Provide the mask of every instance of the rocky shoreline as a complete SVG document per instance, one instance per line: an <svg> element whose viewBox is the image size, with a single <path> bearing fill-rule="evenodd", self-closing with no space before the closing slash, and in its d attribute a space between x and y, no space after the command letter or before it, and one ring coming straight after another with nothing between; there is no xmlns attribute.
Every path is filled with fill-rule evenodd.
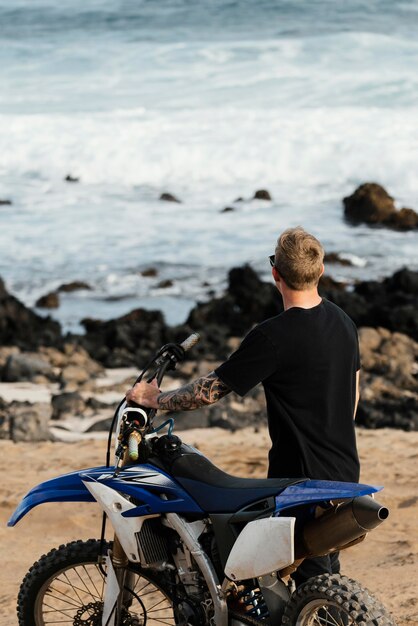
<svg viewBox="0 0 418 626"><path fill-rule="evenodd" d="M201 340L187 360L165 385L172 387L213 369L233 351L253 325L283 310L282 299L272 284L262 281L252 268L248 265L230 270L227 289L223 295L195 305L184 324L173 327L167 325L161 312L137 309L119 318L107 321L87 319L82 322L86 331L84 335L63 335L58 323L48 317L42 318L26 307L0 284L0 438L17 441L61 438L61 431L97 432L108 427L117 399L134 380L134 371L140 368L160 346L169 341L180 341L193 331L200 332ZM350 288L325 276L320 283L320 294L343 308L359 327L362 360L361 397L357 418L358 424L370 428L391 427L418 431L418 273L404 268L381 281L363 281ZM218 426L232 430L251 425L257 428L265 421L263 390L258 386L242 400L233 394L208 409L177 415L178 428ZM47 402L33 401L30 393L22 400L10 394L10 389L22 385L42 386L49 390ZM103 393L111 394L112 403L102 401ZM122 367L118 381L110 372ZM10 400L1 398L7 388Z"/></svg>

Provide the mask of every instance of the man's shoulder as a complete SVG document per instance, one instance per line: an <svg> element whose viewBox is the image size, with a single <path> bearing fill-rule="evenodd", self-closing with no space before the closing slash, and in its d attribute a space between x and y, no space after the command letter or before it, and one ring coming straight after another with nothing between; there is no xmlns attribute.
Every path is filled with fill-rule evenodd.
<svg viewBox="0 0 418 626"><path fill-rule="evenodd" d="M323 303L327 311L333 316L338 317L348 325L356 329L356 326L354 322L346 312L340 307L336 304L324 298Z"/></svg>
<svg viewBox="0 0 418 626"><path fill-rule="evenodd" d="M261 333L269 337L272 333L275 335L283 328L286 326L286 317L283 311L275 316L266 319L255 326L253 330Z"/></svg>

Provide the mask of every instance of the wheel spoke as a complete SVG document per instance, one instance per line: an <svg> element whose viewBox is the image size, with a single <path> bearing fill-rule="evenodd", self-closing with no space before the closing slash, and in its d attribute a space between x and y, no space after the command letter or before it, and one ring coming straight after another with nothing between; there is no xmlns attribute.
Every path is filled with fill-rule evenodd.
<svg viewBox="0 0 418 626"><path fill-rule="evenodd" d="M48 564L52 573L40 589L34 606L35 622L38 626L81 623L92 624L100 624L103 610L103 598L106 592L106 577L100 569L91 542L86 552L88 559L83 556L84 545L74 547L71 553L66 546L53 554L57 561L51 563L51 555ZM144 624L151 626L174 626L175 621L172 603L166 593L154 582L142 573L129 569L129 587L133 590L126 589L126 605L122 612L127 623ZM74 549L78 551L80 561L74 559ZM68 554L71 558L70 565L65 565Z"/></svg>
<svg viewBox="0 0 418 626"><path fill-rule="evenodd" d="M84 564L83 568L87 575L98 597L100 597L97 588ZM99 569L97 568L96 568L97 570Z"/></svg>

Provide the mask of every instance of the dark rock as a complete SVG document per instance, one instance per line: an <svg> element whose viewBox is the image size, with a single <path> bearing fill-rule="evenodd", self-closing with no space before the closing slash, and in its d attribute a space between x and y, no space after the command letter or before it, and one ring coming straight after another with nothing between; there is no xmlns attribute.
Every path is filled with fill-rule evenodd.
<svg viewBox="0 0 418 626"><path fill-rule="evenodd" d="M68 392L57 395L53 395L51 400L52 408L52 419L61 419L70 416L78 416L83 414L86 408L86 404L81 395L76 392Z"/></svg>
<svg viewBox="0 0 418 626"><path fill-rule="evenodd" d="M127 367L135 365L143 365L153 354L155 350L167 342L167 328L162 313L158 311L150 311L143 309L137 309L117 319L106 321L87 319L81 321L87 333L79 339L81 344L93 358L107 367Z"/></svg>
<svg viewBox="0 0 418 626"><path fill-rule="evenodd" d="M418 226L418 213L410 208L402 208L398 211L397 211L391 215L386 224L398 230L404 230L406 231L416 229Z"/></svg>
<svg viewBox="0 0 418 626"><path fill-rule="evenodd" d="M418 403L416 398L406 398L400 399L385 399L375 402L360 401L356 417L356 422L360 425L370 429L389 427L401 429L408 431L414 431L418 430Z"/></svg>
<svg viewBox="0 0 418 626"><path fill-rule="evenodd" d="M262 189L258 190L257 190L254 195L254 199L259 199L269 201L273 200L272 199L271 195L268 190Z"/></svg>
<svg viewBox="0 0 418 626"><path fill-rule="evenodd" d="M53 345L58 347L62 345L62 337L60 324L49 317L44 318L38 315L29 309L16 298L8 293L1 278L0 280L0 345L13 345L25 350L32 350L37 349L40 345L49 346Z"/></svg>
<svg viewBox="0 0 418 626"><path fill-rule="evenodd" d="M0 199L0 206L8 206L12 205L12 201L8 199Z"/></svg>
<svg viewBox="0 0 418 626"><path fill-rule="evenodd" d="M161 288L160 289L172 287L174 284L173 280L169 279L166 279L161 281L157 284L157 288Z"/></svg>
<svg viewBox="0 0 418 626"><path fill-rule="evenodd" d="M353 264L350 260L345 258L341 257L339 253L333 252L325 254L324 260L324 263L335 264L339 264L345 266L352 266Z"/></svg>
<svg viewBox="0 0 418 626"><path fill-rule="evenodd" d="M59 295L55 292L51 292L39 298L36 302L35 306L39 308L46 308L50 309L59 307Z"/></svg>
<svg viewBox="0 0 418 626"><path fill-rule="evenodd" d="M58 287L57 291L60 292L72 292L80 290L92 290L92 288L88 283L81 281L71 281L73 282L65 283L63 284Z"/></svg>
<svg viewBox="0 0 418 626"><path fill-rule="evenodd" d="M381 224L394 229L403 230L410 230L418 227L418 215L413 209L403 208L398 211L395 206L394 200L381 185L374 183L364 183L356 189L352 195L348 196L343 199L345 217L350 221L354 223Z"/></svg>
<svg viewBox="0 0 418 626"><path fill-rule="evenodd" d="M94 411L98 411L103 409L107 409L109 408L109 404L101 401L95 397L90 397L86 402L87 407L93 410Z"/></svg>
<svg viewBox="0 0 418 626"><path fill-rule="evenodd" d="M383 284L389 292L403 292L412 295L418 295L418 272L409 270L408 268L403 268L396 272L390 277L386 278Z"/></svg>
<svg viewBox="0 0 418 626"><path fill-rule="evenodd" d="M155 277L158 275L158 271L156 268L152 267L151 267L141 271L140 274L144 277Z"/></svg>
<svg viewBox="0 0 418 626"><path fill-rule="evenodd" d="M37 377L42 376L52 381L57 381L57 376L56 371L52 368L50 363L44 358L35 354L20 353L10 355L6 362L3 373L2 379L7 382L34 381Z"/></svg>
<svg viewBox="0 0 418 626"><path fill-rule="evenodd" d="M234 203L243 202L244 200L244 198L243 197L239 197L235 199L234 202Z"/></svg>
<svg viewBox="0 0 418 626"><path fill-rule="evenodd" d="M324 293L328 291L333 290L344 291L346 286L345 283L340 282L335 280L331 277L326 275L322 275L319 282L318 289L320 294Z"/></svg>
<svg viewBox="0 0 418 626"><path fill-rule="evenodd" d="M77 183L81 180L80 179L79 177L75 177L69 174L65 177L64 181L67 182L73 183Z"/></svg>
<svg viewBox="0 0 418 626"><path fill-rule="evenodd" d="M376 183L364 183L357 188L351 196L347 196L343 200L346 218L355 222L365 222L371 224L381 223L388 219L396 210L393 199L382 186Z"/></svg>
<svg viewBox="0 0 418 626"><path fill-rule="evenodd" d="M228 206L226 207L219 212L223 213L232 212L236 210L232 207Z"/></svg>
<svg viewBox="0 0 418 626"><path fill-rule="evenodd" d="M283 308L281 297L273 284L261 281L257 274L249 265L238 268L233 268L229 273L229 284L225 295L197 305L190 313L185 325L170 330L170 335L175 342L179 338L184 338L191 330L200 332L201 340L194 350L194 354L199 353L208 357L222 359L226 358L229 352L227 342L230 336L242 336L249 331L254 324L279 313Z"/></svg>
<svg viewBox="0 0 418 626"><path fill-rule="evenodd" d="M107 417L103 416L103 418L95 422L85 430L86 433L99 432L108 432L112 424L113 419L113 415Z"/></svg>
<svg viewBox="0 0 418 626"><path fill-rule="evenodd" d="M177 197L170 193L165 192L161 194L160 199L162 201L172 202L177 203L181 203L181 199L180 201Z"/></svg>
<svg viewBox="0 0 418 626"><path fill-rule="evenodd" d="M31 404L28 402L13 402L7 405L2 401L0 404L0 438L13 440L15 442L31 442L48 441L53 439L48 426L51 414L51 409L50 405L41 403Z"/></svg>

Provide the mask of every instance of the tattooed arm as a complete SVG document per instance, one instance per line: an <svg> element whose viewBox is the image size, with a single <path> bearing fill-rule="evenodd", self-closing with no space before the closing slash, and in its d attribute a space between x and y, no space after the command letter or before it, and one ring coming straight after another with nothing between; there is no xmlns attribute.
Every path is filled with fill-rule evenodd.
<svg viewBox="0 0 418 626"><path fill-rule="evenodd" d="M215 403L226 395L231 391L218 377L213 371L207 375L200 378L180 388L173 391L165 392L160 393L157 399L159 409L176 411L181 410L191 410L196 409L204 405L209 405Z"/></svg>
<svg viewBox="0 0 418 626"><path fill-rule="evenodd" d="M165 392L161 392L155 384L150 384L143 382L139 383L132 388L126 395L127 401L133 401L145 407L172 411L191 410L217 402L231 391L229 387L222 382L213 371L205 376L201 377L190 383L172 391Z"/></svg>

